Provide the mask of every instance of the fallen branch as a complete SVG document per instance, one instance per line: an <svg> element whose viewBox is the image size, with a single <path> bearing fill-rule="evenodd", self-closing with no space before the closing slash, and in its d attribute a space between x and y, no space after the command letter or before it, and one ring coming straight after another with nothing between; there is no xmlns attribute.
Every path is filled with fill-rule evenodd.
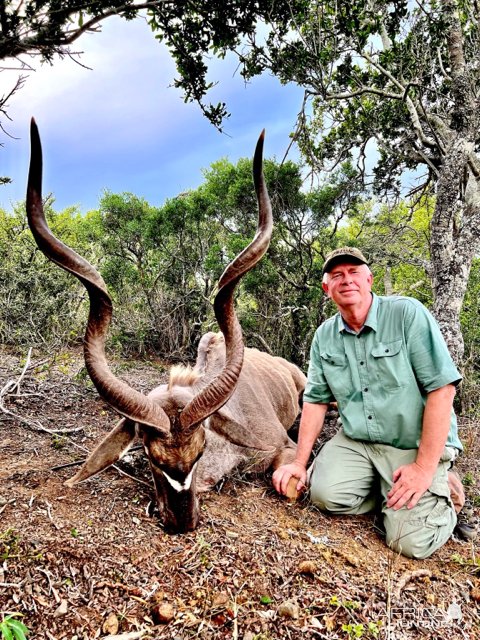
<svg viewBox="0 0 480 640"><path fill-rule="evenodd" d="M43 425L39 420L31 420L12 411L5 406L4 399L15 392L15 397L20 397L20 385L26 373L30 366L32 349L33 348L29 348L25 364L20 375L17 380L8 380L0 391L0 410L5 414L17 420L21 423L36 431L40 431L48 433L52 435L59 435L77 432L83 430L83 427L64 429L49 429Z"/></svg>
<svg viewBox="0 0 480 640"><path fill-rule="evenodd" d="M399 600L400 598L401 592L410 581L420 577L431 577L432 573L429 569L419 569L418 570L406 572L399 580L394 592L393 595L394 600Z"/></svg>

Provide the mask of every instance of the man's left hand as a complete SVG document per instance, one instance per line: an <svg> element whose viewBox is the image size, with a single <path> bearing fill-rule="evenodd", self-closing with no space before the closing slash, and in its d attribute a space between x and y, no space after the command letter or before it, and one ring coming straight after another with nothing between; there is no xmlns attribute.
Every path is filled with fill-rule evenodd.
<svg viewBox="0 0 480 640"><path fill-rule="evenodd" d="M429 488L433 479L433 475L415 463L403 465L394 471L393 476L393 485L387 495L387 507L397 510L406 505L408 509L412 509L418 502L422 496Z"/></svg>

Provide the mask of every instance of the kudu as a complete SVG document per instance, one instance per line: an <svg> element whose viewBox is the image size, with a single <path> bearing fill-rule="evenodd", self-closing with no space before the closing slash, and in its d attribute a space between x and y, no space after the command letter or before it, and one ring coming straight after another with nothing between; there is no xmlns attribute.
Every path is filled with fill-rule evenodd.
<svg viewBox="0 0 480 640"><path fill-rule="evenodd" d="M272 230L272 212L262 170L263 131L258 141L254 158L254 179L259 211L258 230L252 242L228 265L220 279L214 303L214 310L221 333L208 333L200 340L195 368L173 367L168 385L161 385L145 396L115 376L108 366L105 353L105 341L112 314L112 304L103 279L92 265L52 235L45 220L41 194L42 170L42 152L37 126L32 118L31 131L31 156L27 193L27 214L30 227L40 250L55 263L78 278L88 290L90 306L84 344L84 355L87 371L102 398L123 417L91 454L77 474L65 483L70 487L110 466L125 454L137 435L142 439L153 477L159 509L166 531L179 532L195 529L199 519L198 492L209 489L234 468L242 464L253 470L263 470L291 461L295 453L295 443L286 435L299 413L299 399L305 384L305 376L297 367L284 360L253 349L244 348L241 328L234 309L233 296L236 284L261 258L268 248Z"/></svg>

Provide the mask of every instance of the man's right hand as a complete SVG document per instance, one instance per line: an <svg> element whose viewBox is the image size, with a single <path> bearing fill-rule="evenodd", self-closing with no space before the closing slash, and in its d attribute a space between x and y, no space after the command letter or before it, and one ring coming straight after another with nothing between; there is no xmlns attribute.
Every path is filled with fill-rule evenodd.
<svg viewBox="0 0 480 640"><path fill-rule="evenodd" d="M307 477L307 472L306 468L303 464L293 461L295 462L280 466L274 473L272 479L273 485L277 492L282 495L287 495L287 489L290 479L293 477L298 479L296 487L297 492L301 492L306 487Z"/></svg>

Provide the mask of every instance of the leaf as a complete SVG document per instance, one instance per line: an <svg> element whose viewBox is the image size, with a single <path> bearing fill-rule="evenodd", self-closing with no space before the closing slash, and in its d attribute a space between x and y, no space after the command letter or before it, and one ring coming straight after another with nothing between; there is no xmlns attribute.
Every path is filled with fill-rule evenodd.
<svg viewBox="0 0 480 640"><path fill-rule="evenodd" d="M334 630L336 626L335 616L326 616L326 614L323 618L323 621L325 625L326 630L330 632Z"/></svg>
<svg viewBox="0 0 480 640"><path fill-rule="evenodd" d="M9 627L8 622L3 621L5 622L0 623L0 630L1 638L4 640L13 640L13 635Z"/></svg>
<svg viewBox="0 0 480 640"><path fill-rule="evenodd" d="M261 596L260 600L261 604L269 604L273 602L273 601L269 596L265 595L263 596Z"/></svg>
<svg viewBox="0 0 480 640"><path fill-rule="evenodd" d="M26 635L28 632L28 628L24 624L17 620L12 619L8 622L13 632L14 637L18 640L26 640Z"/></svg>
<svg viewBox="0 0 480 640"><path fill-rule="evenodd" d="M102 629L105 634L114 635L118 633L119 627L119 622L117 617L115 613L111 612L108 616L103 625Z"/></svg>

